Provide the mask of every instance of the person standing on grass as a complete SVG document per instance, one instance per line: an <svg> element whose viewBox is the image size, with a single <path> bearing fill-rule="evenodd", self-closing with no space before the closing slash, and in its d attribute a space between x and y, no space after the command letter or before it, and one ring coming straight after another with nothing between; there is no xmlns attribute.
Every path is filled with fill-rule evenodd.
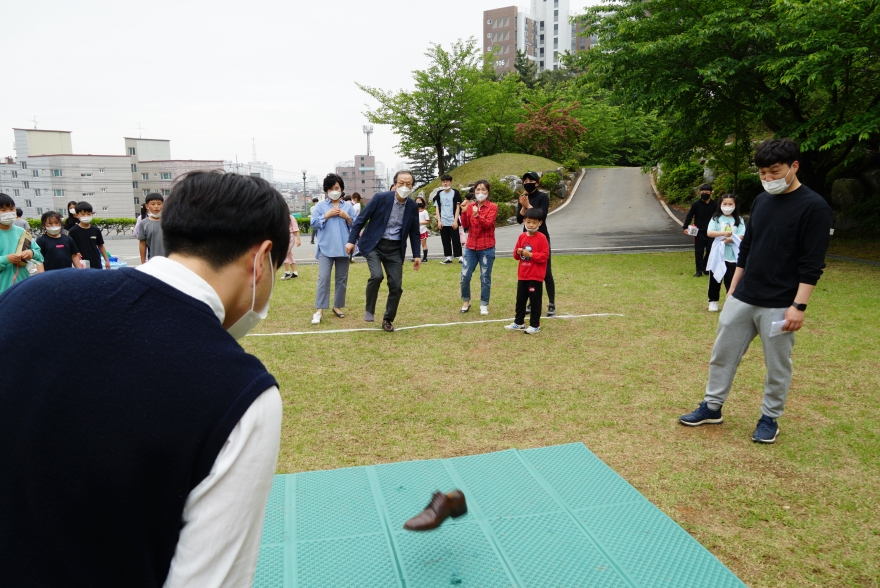
<svg viewBox="0 0 880 588"><path fill-rule="evenodd" d="M139 224L138 232L140 260L142 264L152 257L160 256L164 256L164 245L162 239L161 215L164 202L164 198L161 194L155 193L151 193L146 198L145 205L148 212L148 218Z"/></svg>
<svg viewBox="0 0 880 588"><path fill-rule="evenodd" d="M295 217L290 213L290 242L287 253L283 264L285 272L281 279L286 280L298 277L295 259L293 253L293 247L301 247L300 232L299 227Z"/></svg>
<svg viewBox="0 0 880 588"><path fill-rule="evenodd" d="M540 330L540 310L542 306L542 297L543 283L550 254L549 242L543 234L539 232L542 214L538 208L527 209L524 216L525 232L520 235L514 249L514 258L519 261L517 293L514 322L504 328L511 330L520 330L528 334L537 334ZM525 328L525 319L527 304L530 310L530 326Z"/></svg>
<svg viewBox="0 0 880 588"><path fill-rule="evenodd" d="M474 184L475 201L467 204L461 215L462 226L468 230L468 234L461 274L461 296L463 304L460 313L469 312L471 298L470 283L475 269L479 264L481 289L480 302L480 315L487 315L491 291L491 277L495 256L495 225L498 209L497 205L489 201L490 185L487 180L479 180Z"/></svg>
<svg viewBox="0 0 880 588"><path fill-rule="evenodd" d="M545 236L549 244L550 238L546 220L549 213L549 197L547 193L538 190L538 184L540 177L536 172L530 171L522 176L523 188L525 193L520 196L516 219L519 224L524 224L525 212L530 209L535 208L543 213L542 221L538 230ZM552 251L547 261L546 272L544 280L548 297L547 317L552 317L556 315L555 296L555 283L552 271ZM523 232L528 231L524 225Z"/></svg>
<svg viewBox="0 0 880 588"><path fill-rule="evenodd" d="M25 230L14 224L16 217L16 209L14 200L6 194L0 193L0 294L30 277L27 267L28 260L38 264L44 261L40 248L36 241L31 244L31 248L16 253L19 242ZM0 331L6 330L6 324ZM7 380L3 379L4 386Z"/></svg>
<svg viewBox="0 0 880 588"><path fill-rule="evenodd" d="M803 327L807 304L824 268L832 217L831 209L820 195L800 183L796 175L799 168L799 146L790 139L773 139L760 144L754 157L765 190L754 202L748 228L741 245L737 265L720 319L709 367L709 376L704 399L696 410L679 418L682 424L692 426L723 423L721 409L729 394L740 360L754 338L760 336L767 370L760 418L752 437L754 442L775 443L780 430L776 420L783 415L792 375L792 351L795 340L794 333Z"/></svg>
<svg viewBox="0 0 880 588"><path fill-rule="evenodd" d="M428 225L430 224L430 216L426 209L426 203L423 197L420 196L415 199L419 210L420 237L422 252L422 262L428 262L428 247L427 242L429 235Z"/></svg>
<svg viewBox="0 0 880 588"><path fill-rule="evenodd" d="M688 235L688 228L693 220L698 230L698 234L694 238L696 272L693 277L701 277L706 271L706 266L711 248L712 239L707 236L708 225L716 209L716 203L710 199L714 187L710 184L702 184L700 188L700 198L692 203L683 225L684 234Z"/></svg>
<svg viewBox="0 0 880 588"><path fill-rule="evenodd" d="M354 212L350 204L342 200L344 185L344 180L334 172L326 176L323 183L326 198L314 207L311 218L311 226L316 228L319 232L317 240L316 256L319 268L315 306L316 311L312 318L312 325L320 324L323 314L323 310L329 308L330 279L335 265L335 282L333 314L340 319L345 317L344 308L346 304L347 281L351 262L346 246L350 228L353 222Z"/></svg>
<svg viewBox="0 0 880 588"><path fill-rule="evenodd" d="M746 231L745 223L739 213L736 196L732 194L725 194L718 200L718 207L708 226L707 236L714 241L707 266L709 273L708 300L708 312L717 312L720 295L721 282L723 281L726 291L730 292L732 279L735 272L739 246L734 241L735 234L740 242ZM720 266L722 256L725 269L723 276L717 276L710 270L715 264L716 256ZM723 239L723 244L719 243L718 239Z"/></svg>
<svg viewBox="0 0 880 588"><path fill-rule="evenodd" d="M50 211L42 215L41 222L44 233L36 240L43 255L43 262L38 267L39 272L67 269L74 267L78 269L82 268L79 253L75 243L69 236L62 234L62 217L58 212Z"/></svg>
<svg viewBox="0 0 880 588"><path fill-rule="evenodd" d="M433 200L435 207L435 213L444 253L444 259L439 263L446 264L452 263L453 255L461 264L462 258L461 240L456 238L459 227L459 219L462 200L459 191L451 187L453 179L451 175L445 173L441 178L442 188L438 191Z"/></svg>
<svg viewBox="0 0 880 588"><path fill-rule="evenodd" d="M402 270L406 249L406 241L409 237L412 250L414 272L418 271L421 263L418 207L410 197L413 190L414 176L409 170L400 170L394 176L395 191L375 194L354 223L349 234L346 252L352 254L357 243L360 248L360 253L366 257L370 273L366 291L366 305L364 318L365 322L373 322L380 284L384 280L383 267L387 275L389 292L382 327L385 332L394 332L393 324L402 294Z"/></svg>
<svg viewBox="0 0 880 588"><path fill-rule="evenodd" d="M149 586L214 588L252 585L257 564L265 510L275 472L280 441L282 402L275 379L257 358L245 352L237 342L266 316L276 274L288 245L288 208L282 196L265 179L219 172L192 172L178 179L164 207L162 224L167 253L140 266L104 272L59 271L41 274L0 296L0 357L46 357L36 378L32 370L7 370L0 386L0 542L0 586ZM22 333L56 333L60 316L70 311L71 301L76 301L77 330L73 352L70 337L22 337ZM108 358L98 370L82 358ZM143 371L145 357L161 369Z"/></svg>

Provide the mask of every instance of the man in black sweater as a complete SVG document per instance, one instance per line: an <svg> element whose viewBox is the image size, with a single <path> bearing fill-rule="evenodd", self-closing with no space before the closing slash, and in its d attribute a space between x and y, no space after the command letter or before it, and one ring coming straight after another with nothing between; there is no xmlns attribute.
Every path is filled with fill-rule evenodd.
<svg viewBox="0 0 880 588"><path fill-rule="evenodd" d="M746 234L742 242L735 272L721 316L710 363L709 377L704 400L695 411L679 418L682 424L692 426L722 423L721 407L729 394L739 362L753 339L760 334L767 370L761 415L752 438L755 442L774 443L779 433L777 418L782 416L791 380L794 333L802 327L808 302L825 266L824 260L828 244L832 217L830 207L820 195L800 183L797 178L799 146L789 139L766 141L759 146L755 158L765 190L756 198Z"/></svg>
<svg viewBox="0 0 880 588"><path fill-rule="evenodd" d="M694 237L696 271L693 277L699 277L707 273L706 267L713 240L707 236L708 225L716 209L716 202L711 200L712 184L702 184L700 188L700 198L693 203L687 215L683 225L684 233L688 235L688 228L692 220L699 230L698 235Z"/></svg>

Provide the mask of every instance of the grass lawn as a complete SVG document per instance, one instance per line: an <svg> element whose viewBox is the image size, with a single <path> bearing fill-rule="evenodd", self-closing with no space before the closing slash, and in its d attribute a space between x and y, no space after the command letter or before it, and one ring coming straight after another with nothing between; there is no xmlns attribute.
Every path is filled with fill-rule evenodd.
<svg viewBox="0 0 880 588"><path fill-rule="evenodd" d="M536 156L523 154L504 153L477 159L460 166L449 172L453 177L453 187L460 188L480 179L489 179L493 176L502 177L506 175L522 176L526 171L533 171L542 172L556 169L562 165L549 159ZM431 190L440 187L441 183L438 177L418 191L424 190L426 195L430 194Z"/></svg>
<svg viewBox="0 0 880 588"><path fill-rule="evenodd" d="M685 429L676 418L701 402L718 315L706 313L706 278L692 278L692 253L555 257L554 264L560 314L620 313L625 316L543 321L542 333L532 337L502 329L503 322L394 332L370 332L245 339L244 347L261 358L280 383L285 406L279 473L481 453L515 447L520 449L581 441L716 555L750 586L878 586L880 575L880 336L880 268L832 260L812 299L794 351L795 373L778 443L759 447L749 439L760 414L764 369L759 339L755 341L743 360L721 425ZM299 279L278 283L268 319L258 329L263 333L361 327L367 267L361 262L351 268L347 319L327 316L318 328L310 325L317 268L301 266ZM416 273L405 267L403 299L395 326L480 320L479 312L459 315L458 264L446 266L431 262ZM513 259L495 261L490 319L512 318L516 272ZM471 287L480 292L477 275Z"/></svg>
<svg viewBox="0 0 880 588"><path fill-rule="evenodd" d="M829 244L829 253L842 256L880 262L880 237L872 237L856 235L850 235L845 232L841 232L831 237Z"/></svg>

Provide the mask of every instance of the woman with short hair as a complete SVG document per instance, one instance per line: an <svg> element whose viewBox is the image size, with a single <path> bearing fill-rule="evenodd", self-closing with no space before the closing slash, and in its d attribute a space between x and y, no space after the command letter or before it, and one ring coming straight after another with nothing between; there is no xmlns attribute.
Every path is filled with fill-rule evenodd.
<svg viewBox="0 0 880 588"><path fill-rule="evenodd" d="M317 239L316 256L319 268L315 307L316 311L312 318L312 324L320 324L324 309L329 307L330 278L334 267L336 271L333 314L339 318L345 318L344 311L350 260L345 250L354 214L351 204L342 200L344 187L344 181L339 175L332 173L326 176L323 182L323 187L326 197L313 208L311 215L311 226L317 230Z"/></svg>
<svg viewBox="0 0 880 588"><path fill-rule="evenodd" d="M491 188L488 180L478 180L474 186L475 200L466 204L461 214L461 224L469 232L464 252L461 276L461 296L463 304L460 313L469 312L471 298L470 285L473 272L479 263L481 288L480 303L480 315L487 315L491 289L491 275L495 257L495 224L498 211L497 205L489 201Z"/></svg>

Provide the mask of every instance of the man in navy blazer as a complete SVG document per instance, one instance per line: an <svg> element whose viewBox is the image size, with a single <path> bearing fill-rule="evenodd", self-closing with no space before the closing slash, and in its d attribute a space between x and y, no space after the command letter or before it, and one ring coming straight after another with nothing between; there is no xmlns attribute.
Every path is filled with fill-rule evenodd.
<svg viewBox="0 0 880 588"><path fill-rule="evenodd" d="M366 289L366 308L364 321L373 322L379 288L384 279L383 266L387 275L389 292L382 327L387 332L394 332L393 324L402 294L402 270L406 249L406 238L410 240L413 258L413 269L417 271L421 267L418 210L416 203L409 197L413 191L414 179L411 172L401 170L394 177L395 191L384 192L374 195L367 206L357 217L351 228L346 251L350 255L354 252L355 244L359 245L360 254L366 257L370 273Z"/></svg>

